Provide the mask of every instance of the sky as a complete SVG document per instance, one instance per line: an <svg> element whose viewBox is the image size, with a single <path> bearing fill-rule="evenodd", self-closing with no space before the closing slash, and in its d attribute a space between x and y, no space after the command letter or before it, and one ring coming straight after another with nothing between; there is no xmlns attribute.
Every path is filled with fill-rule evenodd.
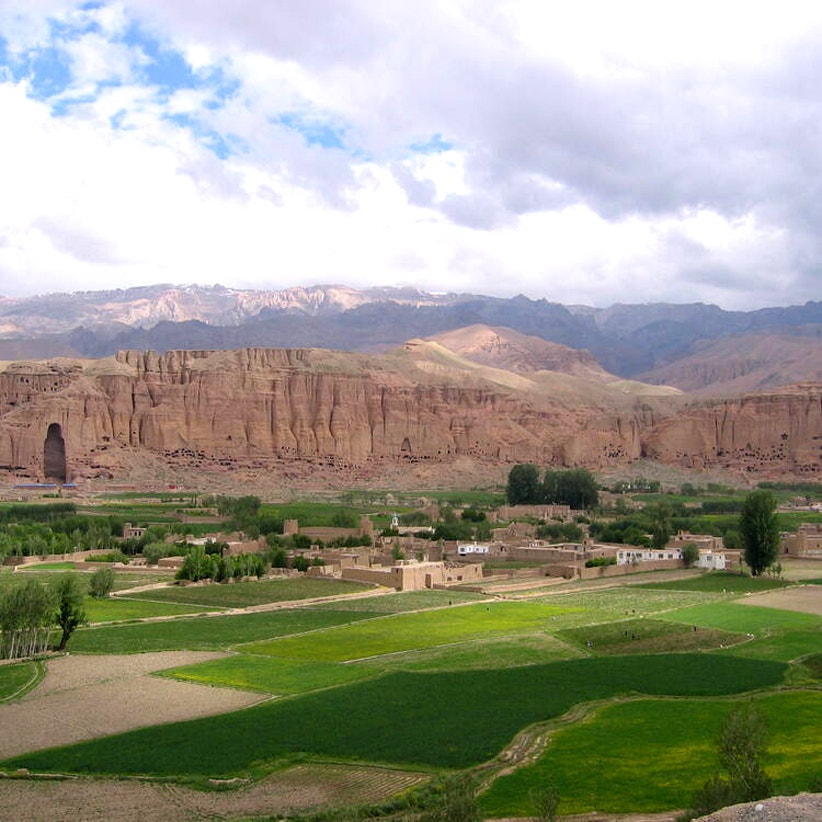
<svg viewBox="0 0 822 822"><path fill-rule="evenodd" d="M599 306L630 302L703 302L744 310L822 298L822 4L803 2L639 0L264 0L0 0L0 294L8 297L164 283L279 289L300 285L413 286L429 291L511 296Z"/></svg>

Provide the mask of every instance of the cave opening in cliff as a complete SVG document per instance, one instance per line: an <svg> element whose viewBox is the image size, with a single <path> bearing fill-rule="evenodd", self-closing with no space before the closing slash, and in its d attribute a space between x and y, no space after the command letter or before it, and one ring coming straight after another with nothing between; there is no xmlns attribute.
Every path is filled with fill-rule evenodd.
<svg viewBox="0 0 822 822"><path fill-rule="evenodd" d="M56 422L49 425L44 445L44 473L46 478L62 483L66 483L67 477L66 450L61 425Z"/></svg>

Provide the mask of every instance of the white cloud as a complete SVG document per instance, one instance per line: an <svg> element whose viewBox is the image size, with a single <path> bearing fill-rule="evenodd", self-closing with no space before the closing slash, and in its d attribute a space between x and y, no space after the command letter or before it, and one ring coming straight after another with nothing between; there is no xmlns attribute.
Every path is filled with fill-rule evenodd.
<svg viewBox="0 0 822 822"><path fill-rule="evenodd" d="M370 3L366 0L209 4L187 0L112 2L83 9L71 2L0 0L0 23L10 63L0 87L0 180L0 293L196 280L268 287L336 281L357 285L407 283L433 289L512 294L602 305L619 300L702 300L743 308L818 298L822 243L817 239L822 111L816 38L822 14L797 3L662 4L650 2L551 4L535 0ZM66 90L44 91L38 54L66 60L71 75ZM159 53L170 57L164 65L151 64Z"/></svg>

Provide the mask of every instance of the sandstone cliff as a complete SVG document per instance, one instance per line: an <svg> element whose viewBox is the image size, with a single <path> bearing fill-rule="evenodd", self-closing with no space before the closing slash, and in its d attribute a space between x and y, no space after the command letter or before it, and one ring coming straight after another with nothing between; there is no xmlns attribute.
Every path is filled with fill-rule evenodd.
<svg viewBox="0 0 822 822"><path fill-rule="evenodd" d="M0 373L0 467L19 476L43 478L45 440L50 427L64 438L68 477L123 476L141 453L190 470L238 470L250 464L276 471L287 465L311 465L315 471L424 462L436 467L464 457L497 466L523 461L607 468L645 457L683 465L740 465L754 472L819 474L822 396L819 385L758 397L688 404L683 396L655 396L639 387L616 389L572 376L543 374L534 379L472 364L431 360L414 347L380 357L307 349L247 349L228 351L123 352L107 360L8 364Z"/></svg>

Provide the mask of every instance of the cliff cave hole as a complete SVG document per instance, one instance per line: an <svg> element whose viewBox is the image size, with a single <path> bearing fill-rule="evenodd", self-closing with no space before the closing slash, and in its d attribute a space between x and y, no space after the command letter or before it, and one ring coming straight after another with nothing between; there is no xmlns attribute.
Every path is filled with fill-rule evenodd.
<svg viewBox="0 0 822 822"><path fill-rule="evenodd" d="M411 453L411 446L409 438L405 437L402 443L401 448L401 452L406 453Z"/></svg>
<svg viewBox="0 0 822 822"><path fill-rule="evenodd" d="M52 422L49 426L44 444L44 473L46 478L65 483L67 478L66 454L65 443L60 425Z"/></svg>

